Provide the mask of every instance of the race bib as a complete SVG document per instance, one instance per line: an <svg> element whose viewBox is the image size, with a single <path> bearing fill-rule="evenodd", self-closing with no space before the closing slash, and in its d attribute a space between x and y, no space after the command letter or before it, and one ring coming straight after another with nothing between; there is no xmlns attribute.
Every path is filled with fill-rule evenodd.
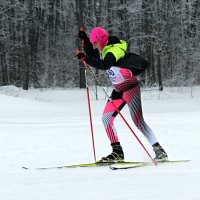
<svg viewBox="0 0 200 200"><path fill-rule="evenodd" d="M123 82L124 80L124 78L120 71L120 68L118 67L112 67L108 70L106 70L107 73L110 79L113 84L118 84Z"/></svg>

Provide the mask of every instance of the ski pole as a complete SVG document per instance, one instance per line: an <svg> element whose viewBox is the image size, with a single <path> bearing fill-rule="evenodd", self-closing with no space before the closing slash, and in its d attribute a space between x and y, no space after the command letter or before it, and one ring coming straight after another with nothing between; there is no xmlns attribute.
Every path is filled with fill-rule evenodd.
<svg viewBox="0 0 200 200"><path fill-rule="evenodd" d="M88 83L87 78L87 70L88 64L84 61L82 61L83 65L84 65L85 73L85 77L86 87L87 97L88 107L89 113L90 125L92 140L93 153L95 162L96 162L96 153L95 148L94 135L92 119L91 107L90 102L90 95ZM84 43L81 39L81 44L82 48L84 47ZM78 29L82 31L83 31L83 28Z"/></svg>
<svg viewBox="0 0 200 200"><path fill-rule="evenodd" d="M94 135L93 127L92 118L91 108L90 101L90 96L88 83L87 78L87 71L86 69L87 65L83 60L83 62L85 69L85 75L86 85L87 97L88 105L89 115L90 121L90 125L92 140L93 149L94 159L96 163L96 154L95 150Z"/></svg>
<svg viewBox="0 0 200 200"><path fill-rule="evenodd" d="M121 117L130 130L137 140L147 154L152 161L154 165L157 165L156 161L152 157L145 147L141 141L135 133L127 121L121 113L120 111L112 100L109 96L105 89L103 88L102 88L105 94L113 105L118 113ZM101 83L96 76L89 66L87 68L88 70L90 75L96 80L100 87L101 85L102 87Z"/></svg>

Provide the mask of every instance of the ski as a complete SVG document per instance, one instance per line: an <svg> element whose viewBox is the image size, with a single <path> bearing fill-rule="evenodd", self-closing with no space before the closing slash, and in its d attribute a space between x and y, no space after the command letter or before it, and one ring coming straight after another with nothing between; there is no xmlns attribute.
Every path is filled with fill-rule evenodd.
<svg viewBox="0 0 200 200"><path fill-rule="evenodd" d="M116 164L117 165L113 164L115 165L111 165L108 167L112 170L128 169L136 168L148 166L152 165L152 163L143 163L139 164L135 164L133 165L131 164L130 166L130 164L127 166L119 166Z"/></svg>
<svg viewBox="0 0 200 200"><path fill-rule="evenodd" d="M148 162L144 163L132 164L128 164L127 166L119 166L116 164L111 165L108 167L112 170L128 169L143 167L148 166L152 166L152 163ZM157 163L158 165L162 164L166 163L164 164L169 163L167 164L174 163L188 162L191 160L167 160L163 161L157 161Z"/></svg>
<svg viewBox="0 0 200 200"><path fill-rule="evenodd" d="M146 166L151 166L152 164L151 162L147 162L133 161L129 161L111 162L102 162L96 161L98 162L90 163L86 163L70 165L55 166L45 167L39 167L33 168L22 166L22 168L27 170L30 169L44 170L51 169L55 169L72 168L79 168L94 167L98 167L109 166L111 170L124 169L136 168ZM158 164L163 163L175 163L184 162L188 162L191 160L170 160L166 161L157 161ZM122 166L125 165L127 166Z"/></svg>
<svg viewBox="0 0 200 200"><path fill-rule="evenodd" d="M112 162L102 162L96 161L98 162L90 163L86 163L70 165L55 166L45 167L40 167L32 168L24 166L21 167L24 169L37 169L39 170L54 169L71 168L90 167L96 167L109 166L115 164L122 165L129 164L133 164L137 165L141 164L150 163L148 162L132 161L128 162L130 161L126 161Z"/></svg>

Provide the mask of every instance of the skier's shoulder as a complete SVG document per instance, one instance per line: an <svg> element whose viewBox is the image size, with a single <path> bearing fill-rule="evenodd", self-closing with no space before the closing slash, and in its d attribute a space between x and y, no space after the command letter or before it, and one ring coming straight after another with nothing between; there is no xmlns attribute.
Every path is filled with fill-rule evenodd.
<svg viewBox="0 0 200 200"><path fill-rule="evenodd" d="M104 48L102 53L104 58L107 53L111 53L115 56L116 60L117 61L124 56L127 48L127 44L124 40L120 40L118 37L114 36L109 36L107 45Z"/></svg>
<svg viewBox="0 0 200 200"><path fill-rule="evenodd" d="M123 48L127 48L127 44L125 40L119 39L118 37L114 36L109 36L107 45L105 46L116 47L117 46Z"/></svg>
<svg viewBox="0 0 200 200"><path fill-rule="evenodd" d="M118 37L114 36L110 36L108 37L108 41L107 45L113 45L119 43L120 43L120 39Z"/></svg>

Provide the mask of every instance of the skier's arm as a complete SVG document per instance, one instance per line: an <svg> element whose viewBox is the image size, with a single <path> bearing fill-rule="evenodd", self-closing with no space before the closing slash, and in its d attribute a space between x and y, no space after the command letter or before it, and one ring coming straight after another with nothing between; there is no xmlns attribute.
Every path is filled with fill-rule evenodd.
<svg viewBox="0 0 200 200"><path fill-rule="evenodd" d="M116 61L116 60L115 56L111 53L107 53L104 59L105 60L101 60L99 57L89 56L87 55L85 60L86 62L87 63L93 67L99 69L103 70L107 70L111 67L115 65Z"/></svg>
<svg viewBox="0 0 200 200"><path fill-rule="evenodd" d="M87 35L84 31L79 31L78 36L81 41L83 41L83 44L84 52L89 56L99 57L99 53L97 49L94 49Z"/></svg>
<svg viewBox="0 0 200 200"><path fill-rule="evenodd" d="M84 39L84 52L89 56L99 57L99 51L96 49L94 49L90 41L89 42L89 38L88 37Z"/></svg>

